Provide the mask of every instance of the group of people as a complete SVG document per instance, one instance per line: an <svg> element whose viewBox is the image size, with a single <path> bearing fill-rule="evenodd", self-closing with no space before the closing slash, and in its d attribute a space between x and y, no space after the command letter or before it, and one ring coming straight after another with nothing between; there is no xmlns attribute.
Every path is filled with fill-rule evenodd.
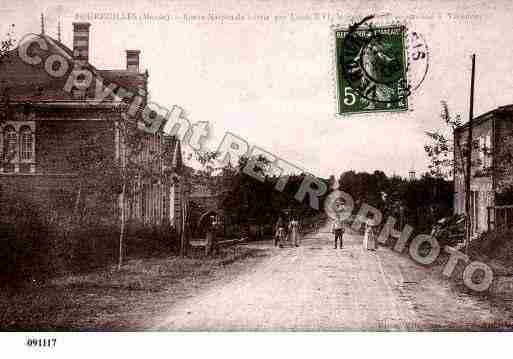
<svg viewBox="0 0 513 359"><path fill-rule="evenodd" d="M288 222L280 216L275 225L274 245L283 248L283 245L287 242L296 247L299 247L300 241L300 220L296 217L292 216ZM343 248L343 236L346 230L346 225L342 219L338 218L332 219L331 231L334 235L334 249ZM374 226L365 223L363 243L363 249L372 251L376 250L377 245L376 242L376 230Z"/></svg>
<svg viewBox="0 0 513 359"><path fill-rule="evenodd" d="M300 223L298 217L292 217L288 223L280 216L277 221L275 226L274 245L283 248L284 242L290 242L294 247L299 247L300 239Z"/></svg>
<svg viewBox="0 0 513 359"><path fill-rule="evenodd" d="M343 235L345 231L345 227L344 222L338 217L332 220L332 230L331 230L334 235L334 249L337 249L339 244L341 250L343 247ZM371 225L365 223L365 228L363 242L363 248L366 250L376 250L376 233L375 228Z"/></svg>

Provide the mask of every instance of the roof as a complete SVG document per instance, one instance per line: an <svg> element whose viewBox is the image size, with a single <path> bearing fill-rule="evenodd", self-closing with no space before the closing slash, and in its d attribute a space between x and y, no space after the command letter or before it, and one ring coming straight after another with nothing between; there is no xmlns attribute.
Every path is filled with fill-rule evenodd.
<svg viewBox="0 0 513 359"><path fill-rule="evenodd" d="M147 78L145 74L135 73L131 71L125 70L99 70L100 75L109 82L113 82L126 89L133 92L136 92L138 88L145 88L145 83Z"/></svg>
<svg viewBox="0 0 513 359"><path fill-rule="evenodd" d="M94 92L90 91L89 96L83 99L78 99L69 92L64 91L64 86L67 79L67 74L61 78L56 78L51 76L43 69L41 65L35 66L26 63L17 55L18 47L9 52L9 56L0 63L0 93L8 88L10 101L14 103L19 102L50 102L71 101L76 102L81 100L86 101L94 97ZM147 73L139 73L126 70L99 70L89 63L87 67L96 77L104 80L106 86L111 83L115 84L134 94L140 89L146 87L147 77ZM48 45L47 53L57 54L62 56L71 63L73 59L72 51L69 47L47 35L30 34L23 40L29 40L34 37L40 37L44 38ZM44 57L43 51L35 46L34 53ZM103 101L116 101L116 98L110 97Z"/></svg>
<svg viewBox="0 0 513 359"><path fill-rule="evenodd" d="M513 113L513 104L509 104L511 105L500 106L495 109L489 111L478 116L474 118L472 122L473 126L481 124L497 115L502 115L508 113ZM466 129L469 125L469 122L466 122L466 123L456 128L455 131L456 132Z"/></svg>

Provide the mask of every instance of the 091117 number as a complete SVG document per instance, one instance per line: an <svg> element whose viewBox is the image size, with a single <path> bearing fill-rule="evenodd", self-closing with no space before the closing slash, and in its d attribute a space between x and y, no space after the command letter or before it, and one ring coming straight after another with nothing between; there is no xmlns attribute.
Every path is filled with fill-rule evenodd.
<svg viewBox="0 0 513 359"><path fill-rule="evenodd" d="M55 347L56 345L56 338L28 338L26 342L26 345L30 347Z"/></svg>

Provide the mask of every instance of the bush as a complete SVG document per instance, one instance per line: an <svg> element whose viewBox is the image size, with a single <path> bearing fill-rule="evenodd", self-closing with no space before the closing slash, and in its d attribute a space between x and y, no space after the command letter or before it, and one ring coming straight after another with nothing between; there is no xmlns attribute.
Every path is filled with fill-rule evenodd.
<svg viewBox="0 0 513 359"><path fill-rule="evenodd" d="M43 222L40 209L28 202L17 198L2 200L0 227L0 235L1 239L0 250L0 271L2 275L7 282L13 282L28 279L41 272L41 268L44 267L45 259L41 254L41 250L44 246L45 241L40 239L48 236Z"/></svg>
<svg viewBox="0 0 513 359"><path fill-rule="evenodd" d="M8 285L38 279L42 279L66 273L85 271L100 267L104 267L117 262L119 253L119 224L102 215L82 216L80 224L72 215L68 200L58 204L54 195L50 201L35 201L31 198L11 194L3 197L0 209L0 281ZM124 247L125 253L132 256L151 255L166 255L177 252L179 248L179 237L175 230L165 225L151 228L143 227L135 228L128 226Z"/></svg>
<svg viewBox="0 0 513 359"><path fill-rule="evenodd" d="M128 232L126 238L126 254L131 257L144 256L153 256L168 255L174 253L178 253L180 244L180 236L174 227L171 227L164 223L163 225L150 227L138 226L129 226Z"/></svg>
<svg viewBox="0 0 513 359"><path fill-rule="evenodd" d="M37 203L29 198L12 195L3 198L0 210L0 275L6 284L15 284L33 279L42 279L66 272L93 266L102 265L112 260L113 252L117 230L113 227L100 227L90 224L80 226L74 223L69 212L51 203Z"/></svg>
<svg viewBox="0 0 513 359"><path fill-rule="evenodd" d="M491 231L483 233L483 234L469 244L469 252L472 257L484 257L490 260L496 260L508 264L513 263L513 228L501 231Z"/></svg>

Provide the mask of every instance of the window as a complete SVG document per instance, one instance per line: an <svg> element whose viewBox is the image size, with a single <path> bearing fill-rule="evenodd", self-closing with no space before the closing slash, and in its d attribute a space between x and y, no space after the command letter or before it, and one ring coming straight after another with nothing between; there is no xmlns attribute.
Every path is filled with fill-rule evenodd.
<svg viewBox="0 0 513 359"><path fill-rule="evenodd" d="M16 156L16 152L18 141L18 137L15 128L11 126L6 126L4 130L4 160L7 162L13 162Z"/></svg>
<svg viewBox="0 0 513 359"><path fill-rule="evenodd" d="M493 161L493 155L492 151L493 151L491 140L491 136L490 135L486 135L485 138L485 144L484 148L485 154L485 167L489 168L492 167Z"/></svg>
<svg viewBox="0 0 513 359"><path fill-rule="evenodd" d="M33 158L33 138L31 129L27 126L25 126L21 128L20 133L20 160L23 161L31 161Z"/></svg>
<svg viewBox="0 0 513 359"><path fill-rule="evenodd" d="M4 126L0 126L0 140L1 144L0 147L2 151L0 163L0 172L9 173L35 173L35 121L9 121Z"/></svg>
<svg viewBox="0 0 513 359"><path fill-rule="evenodd" d="M486 135L478 138L479 144L479 150L478 154L479 160L479 164L483 169L487 169L491 167L492 163L492 152L491 139L490 135Z"/></svg>

